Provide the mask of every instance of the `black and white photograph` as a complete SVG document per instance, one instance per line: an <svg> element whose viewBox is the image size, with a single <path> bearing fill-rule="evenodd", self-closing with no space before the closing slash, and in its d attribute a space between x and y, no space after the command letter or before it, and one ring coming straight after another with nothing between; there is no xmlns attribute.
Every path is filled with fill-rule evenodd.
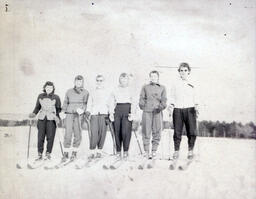
<svg viewBox="0 0 256 199"><path fill-rule="evenodd" d="M256 199L256 193L256 0L250 0L129 0L0 0L0 7L0 199L7 199L158 199Z"/></svg>

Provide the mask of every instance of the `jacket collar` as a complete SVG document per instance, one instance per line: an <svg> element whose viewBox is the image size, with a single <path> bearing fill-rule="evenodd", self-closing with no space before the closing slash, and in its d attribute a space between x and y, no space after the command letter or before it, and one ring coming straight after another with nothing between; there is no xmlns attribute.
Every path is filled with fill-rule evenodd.
<svg viewBox="0 0 256 199"><path fill-rule="evenodd" d="M43 96L48 96L52 97L53 95L53 93L50 93L49 95L45 92L44 91Z"/></svg>
<svg viewBox="0 0 256 199"><path fill-rule="evenodd" d="M74 87L73 89L76 93L80 94L84 89L83 87Z"/></svg>
<svg viewBox="0 0 256 199"><path fill-rule="evenodd" d="M150 82L150 85L155 86L153 85L161 86L159 85L161 84L157 83Z"/></svg>

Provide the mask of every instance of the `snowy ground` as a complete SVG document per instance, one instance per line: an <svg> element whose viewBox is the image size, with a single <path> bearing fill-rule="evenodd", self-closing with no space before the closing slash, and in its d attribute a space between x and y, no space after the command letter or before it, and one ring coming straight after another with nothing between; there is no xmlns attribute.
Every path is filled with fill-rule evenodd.
<svg viewBox="0 0 256 199"><path fill-rule="evenodd" d="M114 198L162 199L190 198L201 199L251 199L256 198L256 155L256 145L255 140L247 140L212 138L198 138L195 151L198 155L196 160L187 171L172 171L168 170L169 161L165 160L158 160L155 168L150 170L140 170L136 169L137 163L132 163L116 170L103 170L102 167L104 160L91 168L79 170L75 170L72 166L57 170L45 170L41 168L35 170L21 169L16 169L16 162L25 165L26 161L26 151L27 145L28 127L15 127L3 128L0 128L0 155L1 159L0 170L0 198L7 199L21 198L26 199L34 198L39 199L62 198L60 199L81 198L88 199L105 198L116 199ZM160 145L158 157L163 158L168 157L168 143L170 130L165 130L162 135L162 141ZM133 134L130 149L130 154L131 158L137 160L139 151L135 137ZM30 155L31 159L36 158L36 129L32 128L31 146ZM88 154L88 139L86 130L83 134L83 141L81 147L80 156ZM56 161L60 158L60 150L57 136L56 136L53 154ZM107 154L112 152L111 136L108 134L104 150ZM184 137L182 144L183 153L181 159L186 158L186 137ZM57 131L62 134L62 128Z"/></svg>

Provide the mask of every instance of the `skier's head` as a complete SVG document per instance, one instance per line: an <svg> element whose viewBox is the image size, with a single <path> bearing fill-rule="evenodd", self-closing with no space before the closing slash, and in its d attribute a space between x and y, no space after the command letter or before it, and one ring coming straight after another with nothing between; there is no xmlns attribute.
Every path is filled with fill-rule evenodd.
<svg viewBox="0 0 256 199"><path fill-rule="evenodd" d="M158 83L159 81L159 72L154 70L155 71L151 71L149 74L150 80L150 82L154 83Z"/></svg>
<svg viewBox="0 0 256 199"><path fill-rule="evenodd" d="M77 75L75 78L74 83L76 88L80 88L84 86L84 79L82 75Z"/></svg>
<svg viewBox="0 0 256 199"><path fill-rule="evenodd" d="M44 84L43 88L43 92L47 94L51 94L52 93L53 94L55 90L55 87L53 83L54 82L48 81Z"/></svg>
<svg viewBox="0 0 256 199"><path fill-rule="evenodd" d="M129 75L126 73L121 73L119 77L119 82L121 87L127 87L129 84Z"/></svg>
<svg viewBox="0 0 256 199"><path fill-rule="evenodd" d="M96 78L96 87L99 88L103 87L103 82L104 84L105 79L103 75L97 75Z"/></svg>
<svg viewBox="0 0 256 199"><path fill-rule="evenodd" d="M189 73L190 75L191 69L188 63L181 63L179 66L178 71L182 80L187 80Z"/></svg>

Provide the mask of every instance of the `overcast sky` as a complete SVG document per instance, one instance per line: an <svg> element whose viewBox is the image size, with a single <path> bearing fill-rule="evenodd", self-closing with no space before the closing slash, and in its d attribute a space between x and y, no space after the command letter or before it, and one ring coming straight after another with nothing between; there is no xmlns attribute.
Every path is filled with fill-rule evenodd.
<svg viewBox="0 0 256 199"><path fill-rule="evenodd" d="M254 0L240 1L225 1L221 0L211 1L200 0L196 1L161 0L155 1L74 1L70 0L54 1L47 0L39 2L24 0L9 0L7 13L1 5L0 22L0 113L28 113L33 110L37 96L41 91L43 85L48 79L56 84L56 92L63 100L66 89L72 87L74 76L81 73L86 79L85 88L93 89L96 74L105 74L107 81L107 87L116 87L121 71L134 74L134 82L135 95L139 96L139 91L147 79L149 71L158 65L173 66L178 66L180 62L187 62L193 67L201 67L192 70L191 79L199 86L202 109L200 117L207 120L243 121L241 122L256 121L256 91L255 84L256 42L255 37L256 33L255 18L256 4ZM171 85L178 76L176 69L161 69L160 82L166 86L168 92Z"/></svg>

